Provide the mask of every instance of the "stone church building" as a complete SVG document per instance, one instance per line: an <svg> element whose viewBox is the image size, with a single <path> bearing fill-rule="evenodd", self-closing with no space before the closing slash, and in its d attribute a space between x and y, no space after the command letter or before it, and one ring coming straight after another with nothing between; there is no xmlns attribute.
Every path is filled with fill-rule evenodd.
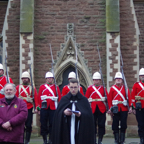
<svg viewBox="0 0 144 144"><path fill-rule="evenodd" d="M117 71L120 71L121 66L120 55L120 50L122 55L124 64L124 72L129 89L131 90L134 83L139 80L138 74L140 68L144 67L144 0L0 0L0 63L5 64L5 57L6 49L8 54L7 61L9 75L13 80L13 82L17 85L21 82L20 78L23 71L29 70L29 65L32 64L33 77L34 81L33 82L38 91L41 84L45 83L45 73L50 70L52 61L51 59L50 46L51 44L55 64L54 67L56 81L62 91L63 86L68 83L67 79L69 71L75 71L75 63L77 65L80 83L85 93L88 86L92 84L92 75L95 71L99 71L99 57L97 47L99 47L103 76L108 91L114 83L114 76ZM127 136L137 136L137 123L134 115L130 114L128 117L128 123ZM107 115L106 127L107 131L106 135L112 135L111 125L112 121L111 117ZM39 123L34 120L33 127L36 127Z"/></svg>

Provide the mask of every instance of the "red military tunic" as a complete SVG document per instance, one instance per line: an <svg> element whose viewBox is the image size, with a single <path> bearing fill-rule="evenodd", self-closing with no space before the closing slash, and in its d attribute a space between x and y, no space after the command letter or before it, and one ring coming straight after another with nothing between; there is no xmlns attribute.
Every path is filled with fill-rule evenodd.
<svg viewBox="0 0 144 144"><path fill-rule="evenodd" d="M103 98L104 96L105 98L104 90L103 86L100 86L90 85L87 90L86 93L85 97L86 96L88 98L97 99L101 99L101 98L98 93L94 90L93 86L99 91ZM95 101L91 102L92 113L93 112L94 113L96 109L96 107L97 105L99 109L103 114L106 110L106 107L103 101ZM106 93L108 97L108 93L106 89L105 88L106 92Z"/></svg>
<svg viewBox="0 0 144 144"><path fill-rule="evenodd" d="M0 90L3 89L3 88L7 82L7 80L6 75L5 77L4 75L0 77ZM6 97L4 95L0 93L0 99ZM10 84L11 83L13 83L12 79L9 77Z"/></svg>
<svg viewBox="0 0 144 144"><path fill-rule="evenodd" d="M27 109L31 109L33 106L33 104L32 103L27 101L25 98L27 98L27 93L29 97L30 96L31 99L32 97L32 89L31 85L19 85L16 87L16 94L15 95L20 98L21 98L25 101L27 105ZM35 106L37 109L38 105L38 98L36 88L34 88L34 96ZM23 86L23 88L21 87ZM25 91L26 89L26 93Z"/></svg>
<svg viewBox="0 0 144 144"><path fill-rule="evenodd" d="M46 85L53 91L54 95L55 96L56 96L56 92L55 85L54 84L50 85L48 84L44 84L40 86L39 90L38 99L40 107L41 109L42 99L41 101L41 96L43 96L44 95L53 97L52 93L48 90L50 89L46 89L48 88L44 85ZM51 110L55 110L56 109L55 104L55 102L54 101L50 99L46 99L47 103L47 108L45 109L48 109L50 107ZM57 85L58 97L58 101L60 101L61 97L61 95L59 87Z"/></svg>
<svg viewBox="0 0 144 144"><path fill-rule="evenodd" d="M126 95L124 85L123 85L119 87L117 85L113 85L110 89L109 95L108 99L109 109L111 109L113 105L112 103L112 99L113 100L123 101L123 99L113 87L113 86L119 90L121 92L125 99L126 101ZM128 111L128 107L123 105L123 103L120 103L116 106L118 106L118 111L121 111L119 110L124 111ZM128 98L129 106L132 106L131 98L129 88L128 90Z"/></svg>
<svg viewBox="0 0 144 144"><path fill-rule="evenodd" d="M143 98L144 98L144 89L143 91L141 86L140 86L141 84L144 88L144 82L143 84L140 80L140 82L136 82L133 86L132 91L131 93L133 106L136 107L136 102L138 101L135 100L135 96L139 96ZM144 107L144 100L141 100L141 105L143 109Z"/></svg>
<svg viewBox="0 0 144 144"><path fill-rule="evenodd" d="M62 92L62 96L63 96L67 95L70 90L69 85L67 85L63 87ZM84 95L82 87L80 85L80 92L83 96Z"/></svg>

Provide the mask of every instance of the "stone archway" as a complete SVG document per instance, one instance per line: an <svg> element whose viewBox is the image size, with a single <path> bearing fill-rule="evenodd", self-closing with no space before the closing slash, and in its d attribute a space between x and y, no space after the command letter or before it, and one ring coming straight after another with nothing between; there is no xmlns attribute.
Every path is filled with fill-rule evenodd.
<svg viewBox="0 0 144 144"><path fill-rule="evenodd" d="M63 81L63 73L70 67L71 67L75 68L75 64L77 64L78 73L79 77L80 84L81 84L86 90L88 86L92 84L92 77L91 70L87 65L87 61L88 60L84 59L84 52L80 50L80 45L76 43L76 36L74 36L74 24L67 24L67 35L65 37L65 43L61 44L61 49L58 53L57 56L57 60L54 68L55 70L55 76L57 83L59 86L62 85Z"/></svg>

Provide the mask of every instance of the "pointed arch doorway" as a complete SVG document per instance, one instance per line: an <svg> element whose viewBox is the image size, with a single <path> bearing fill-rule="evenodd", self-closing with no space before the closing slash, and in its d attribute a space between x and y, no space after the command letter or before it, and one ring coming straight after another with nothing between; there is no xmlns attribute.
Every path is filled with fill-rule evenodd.
<svg viewBox="0 0 144 144"><path fill-rule="evenodd" d="M73 66L69 66L64 72L63 70L62 78L62 82L60 86L59 84L60 91L62 92L63 87L69 83L68 81L68 77L69 73L73 71L74 72L75 72L75 68ZM86 88L81 84L80 84L83 89L84 95L86 91Z"/></svg>

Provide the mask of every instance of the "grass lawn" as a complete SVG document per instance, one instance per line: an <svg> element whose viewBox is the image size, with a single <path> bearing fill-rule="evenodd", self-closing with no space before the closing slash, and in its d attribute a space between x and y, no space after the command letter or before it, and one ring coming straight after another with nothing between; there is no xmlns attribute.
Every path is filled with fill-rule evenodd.
<svg viewBox="0 0 144 144"><path fill-rule="evenodd" d="M43 140L42 137L32 137L30 140L29 144L43 144Z"/></svg>

